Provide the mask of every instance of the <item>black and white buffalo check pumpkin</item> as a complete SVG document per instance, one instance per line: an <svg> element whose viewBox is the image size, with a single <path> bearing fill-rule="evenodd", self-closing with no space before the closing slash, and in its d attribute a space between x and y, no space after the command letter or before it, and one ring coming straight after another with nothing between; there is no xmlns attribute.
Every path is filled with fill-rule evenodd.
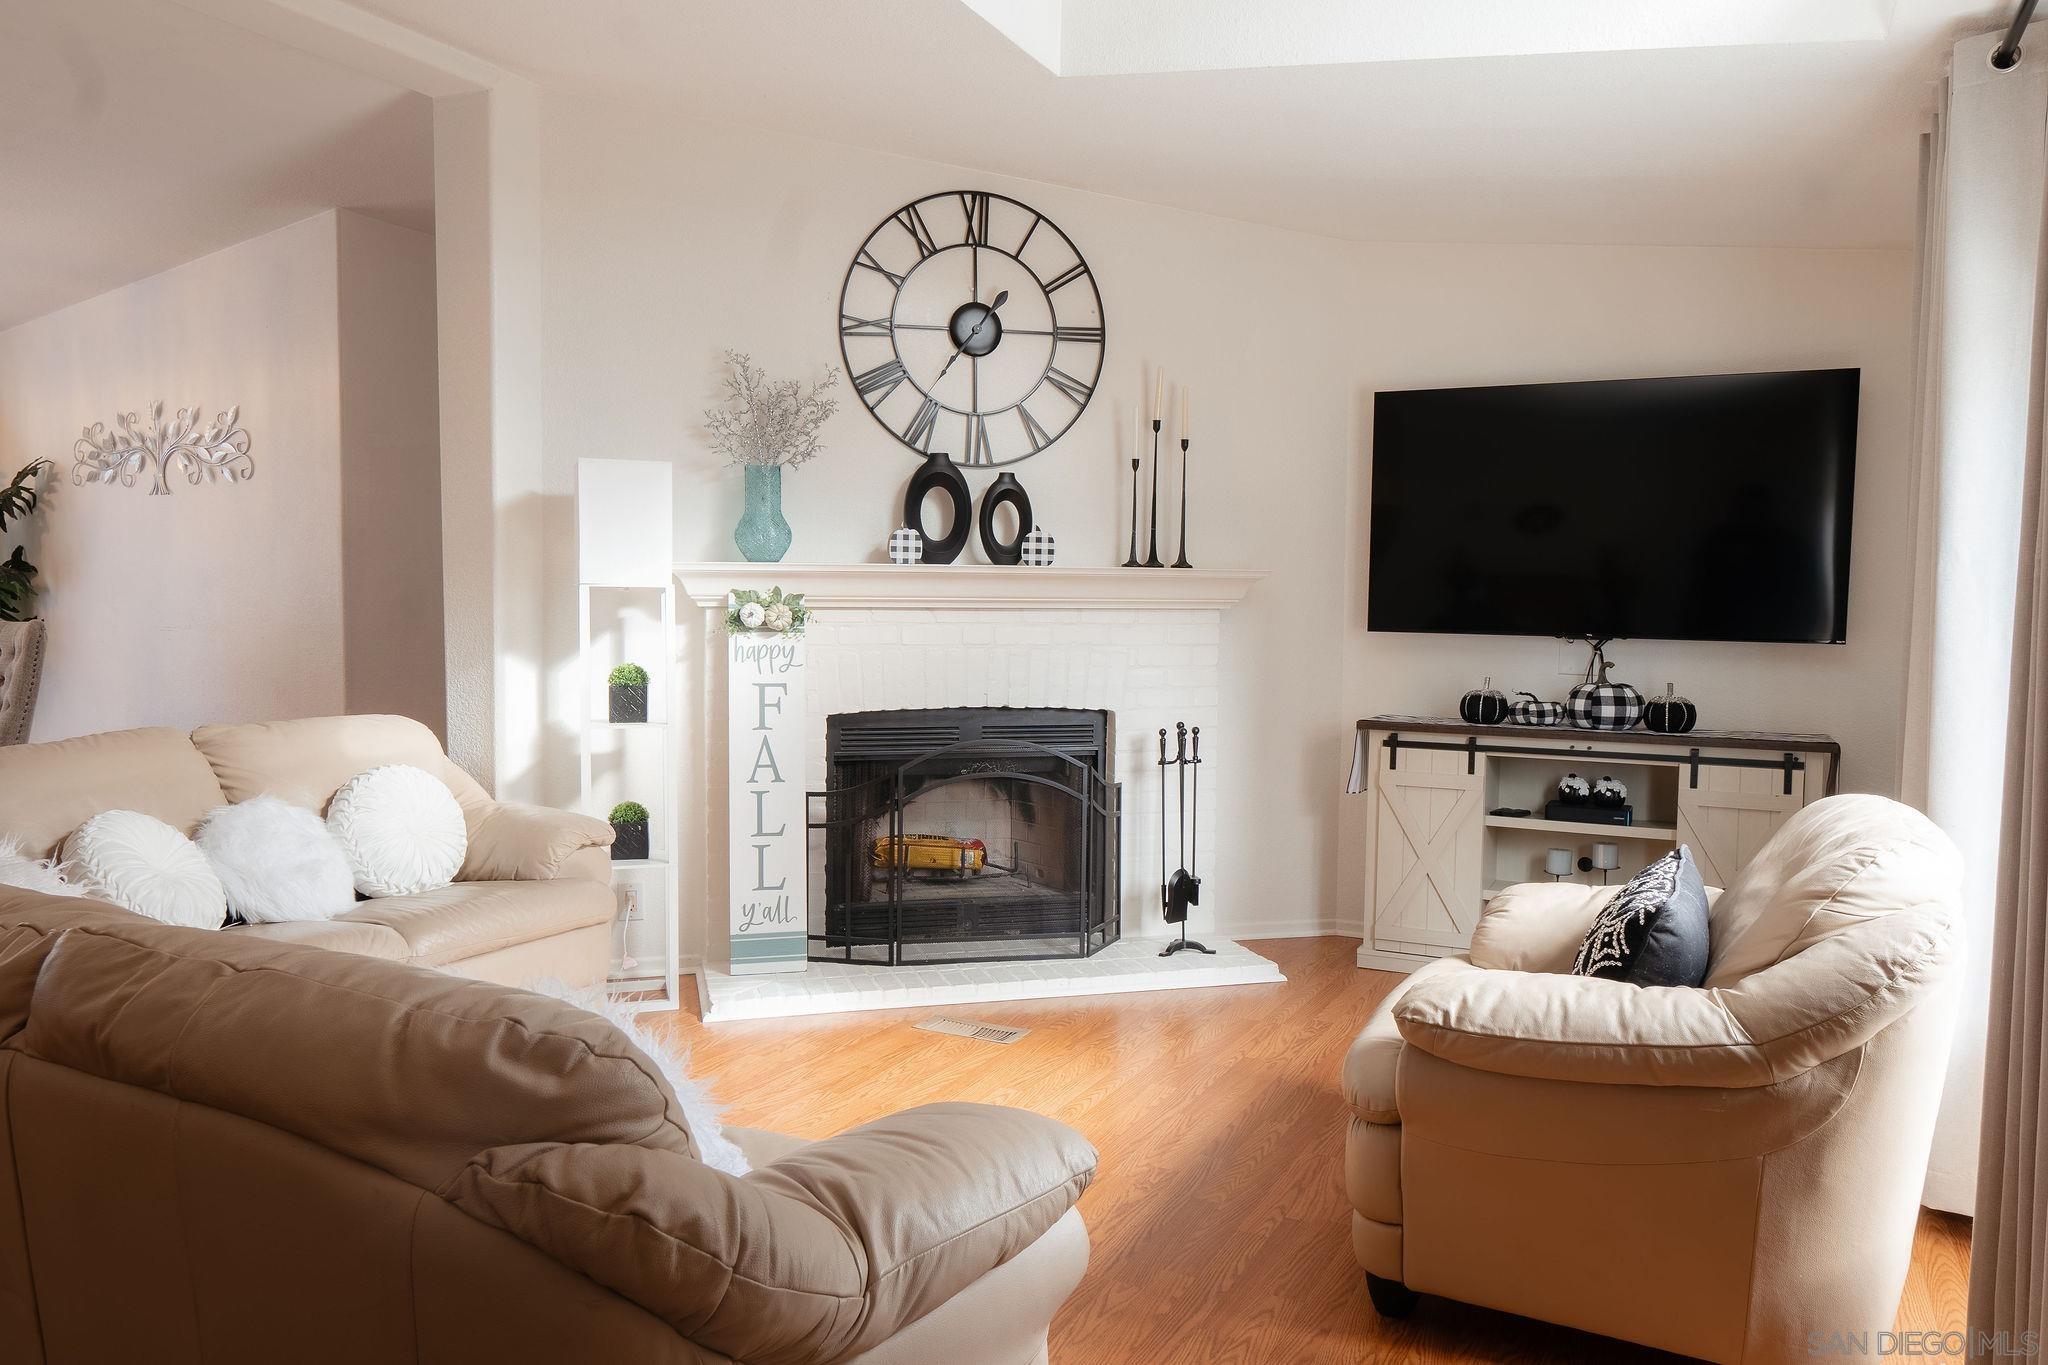
<svg viewBox="0 0 2048 1365"><path fill-rule="evenodd" d="M889 559L892 564L903 565L921 564L923 557L923 538L918 530L908 527L902 527L895 530L890 537L888 548Z"/></svg>
<svg viewBox="0 0 2048 1365"><path fill-rule="evenodd" d="M1035 526L1021 541L1021 564L1030 567L1046 567L1054 564L1055 552L1055 539L1053 535Z"/></svg>
<svg viewBox="0 0 2048 1365"><path fill-rule="evenodd" d="M1641 717L1643 706L1642 695L1630 684L1601 681L1575 685L1568 694L1567 711L1571 726L1576 728L1599 730L1625 730L1633 728Z"/></svg>

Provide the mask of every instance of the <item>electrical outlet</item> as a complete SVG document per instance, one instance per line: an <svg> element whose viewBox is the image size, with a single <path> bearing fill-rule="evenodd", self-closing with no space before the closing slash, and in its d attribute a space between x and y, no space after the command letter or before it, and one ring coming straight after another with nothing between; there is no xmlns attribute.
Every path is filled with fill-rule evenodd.
<svg viewBox="0 0 2048 1365"><path fill-rule="evenodd" d="M1589 647L1584 641L1558 640L1558 675L1581 679L1585 673Z"/></svg>

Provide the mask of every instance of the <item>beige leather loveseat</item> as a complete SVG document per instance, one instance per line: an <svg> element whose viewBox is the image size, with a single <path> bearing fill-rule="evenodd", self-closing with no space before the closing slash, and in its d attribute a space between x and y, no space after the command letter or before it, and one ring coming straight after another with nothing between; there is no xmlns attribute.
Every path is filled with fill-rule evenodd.
<svg viewBox="0 0 2048 1365"><path fill-rule="evenodd" d="M1592 916L1613 890L1569 885L1517 887L1501 895L1476 928L1469 953L1418 970L1371 1018L1347 1057L1343 1082L1352 1110L1346 1173L1356 1254L1380 1311L1401 1314L1422 1290L1721 1362L1806 1359L1812 1343L1891 1329L1907 1268L1953 1020L1960 861L1952 843L1919 813L1880 797L1860 795L1824 799L1791 818L1711 905L1710 970L1704 989L1650 988L1566 974Z"/></svg>
<svg viewBox="0 0 2048 1365"><path fill-rule="evenodd" d="M1094 1150L1067 1126L1021 1111L960 1103L914 1109L813 1144L740 1133L757 1169L737 1179L701 1164L689 1125L661 1073L606 1021L548 998L367 957L154 923L122 912L0 887L0 1360L49 1365L704 1365L735 1360L763 1365L1020 1365L1043 1360L1046 1326L1085 1268L1088 1238L1073 1207L1095 1168Z"/></svg>
<svg viewBox="0 0 2048 1365"><path fill-rule="evenodd" d="M104 733L40 744L0 748L0 835L16 839L30 856L51 857L69 834L94 814L115 808L142 811L191 834L208 810L266 793L322 813L336 790L360 772L382 764L406 763L433 773L447 785L464 811L469 851L453 885L418 895L365 901L333 921L253 925L226 930L230 935L301 943L437 967L463 975L514 984L550 975L576 985L595 984L606 975L616 904L609 884L612 829L602 821L561 811L495 801L444 754L432 732L418 722L395 716L352 716L204 727L190 734L158 728Z"/></svg>

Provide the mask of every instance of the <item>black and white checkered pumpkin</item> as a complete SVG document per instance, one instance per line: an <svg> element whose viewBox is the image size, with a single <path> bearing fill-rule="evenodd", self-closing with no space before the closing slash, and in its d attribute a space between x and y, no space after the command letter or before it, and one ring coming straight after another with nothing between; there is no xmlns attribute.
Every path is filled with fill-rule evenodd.
<svg viewBox="0 0 2048 1365"><path fill-rule="evenodd" d="M921 563L923 558L923 537L917 529L902 526L892 533L888 546L889 562L899 565L913 565Z"/></svg>
<svg viewBox="0 0 2048 1365"><path fill-rule="evenodd" d="M1524 725L1545 726L1557 725L1564 720L1566 708L1563 703L1541 700L1534 693L1522 692L1519 696L1526 699L1514 702L1512 706L1512 717L1515 723Z"/></svg>
<svg viewBox="0 0 2048 1365"><path fill-rule="evenodd" d="M1055 562L1055 536L1035 526L1021 539L1021 564L1027 567L1049 567Z"/></svg>
<svg viewBox="0 0 2048 1365"><path fill-rule="evenodd" d="M1618 731L1632 729L1641 718L1644 702L1641 693L1629 684L1610 681L1607 675L1611 665L1597 645L1588 672L1588 680L1573 687L1568 694L1567 709L1570 722L1575 728Z"/></svg>

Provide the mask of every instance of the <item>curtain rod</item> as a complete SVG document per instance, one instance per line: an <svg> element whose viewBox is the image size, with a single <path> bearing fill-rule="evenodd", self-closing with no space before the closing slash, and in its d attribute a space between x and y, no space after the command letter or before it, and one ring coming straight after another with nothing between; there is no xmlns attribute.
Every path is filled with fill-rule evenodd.
<svg viewBox="0 0 2048 1365"><path fill-rule="evenodd" d="M2021 0L2016 16L2001 42L1992 54L1991 64L1995 69L2008 70L2017 63L2021 55L2020 42L2036 8L2037 0Z"/></svg>

